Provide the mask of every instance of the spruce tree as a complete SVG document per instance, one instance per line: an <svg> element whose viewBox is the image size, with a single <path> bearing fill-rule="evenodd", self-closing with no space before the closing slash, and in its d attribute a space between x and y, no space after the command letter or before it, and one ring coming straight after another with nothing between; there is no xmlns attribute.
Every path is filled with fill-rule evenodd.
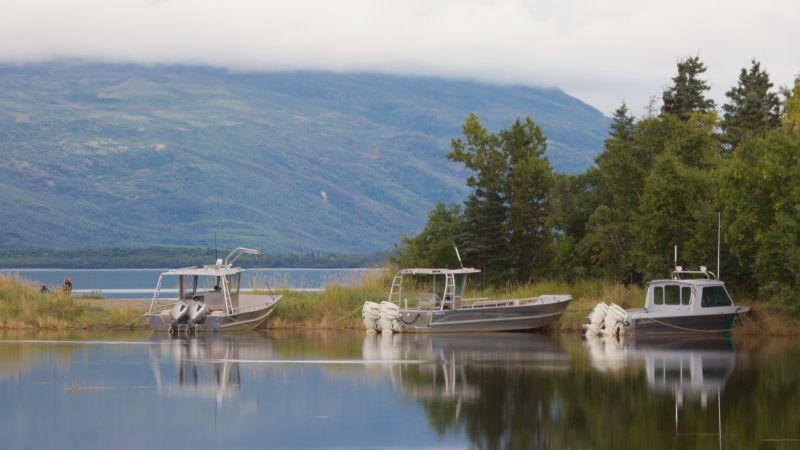
<svg viewBox="0 0 800 450"><path fill-rule="evenodd" d="M620 107L615 110L610 127L610 137L624 140L628 140L632 137L635 126L635 118L629 114L629 111L625 102L623 101Z"/></svg>
<svg viewBox="0 0 800 450"><path fill-rule="evenodd" d="M698 77L706 71L705 65L699 60L699 56L684 59L678 62L678 74L672 78L673 84L664 91L663 96L662 114L672 114L683 120L687 120L693 112L709 112L714 110L715 106L714 101L705 97L705 92L709 90L707 82Z"/></svg>
<svg viewBox="0 0 800 450"><path fill-rule="evenodd" d="M780 101L777 94L770 89L774 86L770 81L768 73L760 68L760 63L753 58L749 72L745 67L741 69L738 84L725 94L731 100L722 107L724 113L721 125L723 132L723 141L733 149L748 135L762 135L780 124Z"/></svg>

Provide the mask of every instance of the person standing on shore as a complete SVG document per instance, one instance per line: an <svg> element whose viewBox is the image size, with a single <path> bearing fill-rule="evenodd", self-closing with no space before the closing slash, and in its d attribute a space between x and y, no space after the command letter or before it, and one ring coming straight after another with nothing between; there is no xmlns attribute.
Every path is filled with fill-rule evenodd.
<svg viewBox="0 0 800 450"><path fill-rule="evenodd" d="M72 287L72 283L69 275L66 275L64 281L64 289L67 295L71 294Z"/></svg>

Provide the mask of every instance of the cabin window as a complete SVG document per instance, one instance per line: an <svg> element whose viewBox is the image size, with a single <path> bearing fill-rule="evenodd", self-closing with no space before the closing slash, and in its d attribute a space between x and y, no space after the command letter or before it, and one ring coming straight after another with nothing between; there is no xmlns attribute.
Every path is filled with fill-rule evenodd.
<svg viewBox="0 0 800 450"><path fill-rule="evenodd" d="M665 291L665 305L680 305L680 287L677 285L667 285L664 287Z"/></svg>
<svg viewBox="0 0 800 450"><path fill-rule="evenodd" d="M663 287L654 287L654 304L658 305L662 305L664 296Z"/></svg>
<svg viewBox="0 0 800 450"><path fill-rule="evenodd" d="M731 305L731 301L725 290L722 286L712 286L710 287L705 287L703 290L701 303L702 307L718 307L729 306Z"/></svg>
<svg viewBox="0 0 800 450"><path fill-rule="evenodd" d="M691 288L687 286L681 288L681 304L684 305L688 305L690 304L691 294Z"/></svg>

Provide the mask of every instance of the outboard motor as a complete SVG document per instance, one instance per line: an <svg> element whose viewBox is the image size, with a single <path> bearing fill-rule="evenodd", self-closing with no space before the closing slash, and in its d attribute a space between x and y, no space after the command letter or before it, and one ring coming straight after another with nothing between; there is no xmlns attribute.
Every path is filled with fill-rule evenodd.
<svg viewBox="0 0 800 450"><path fill-rule="evenodd" d="M608 308L604 318L604 327L601 334L605 336L618 336L621 331L627 315L626 311L617 305L612 303Z"/></svg>
<svg viewBox="0 0 800 450"><path fill-rule="evenodd" d="M400 315L399 306L391 302L383 301L380 305L380 312L381 316L379 322L382 333L386 334L390 334L397 330L396 327L396 322Z"/></svg>
<svg viewBox="0 0 800 450"><path fill-rule="evenodd" d="M202 324L204 321L208 313L208 309L204 301L204 297L200 295L195 295L193 298L193 303L190 307L188 312L189 316L189 322L190 328L197 324Z"/></svg>
<svg viewBox="0 0 800 450"><path fill-rule="evenodd" d="M366 301L362 308L362 316L363 322L367 331L373 331L380 330L379 325L379 321L381 314L381 308L379 304L375 302Z"/></svg>
<svg viewBox="0 0 800 450"><path fill-rule="evenodd" d="M187 302L183 300L179 300L172 308L171 313L172 321L170 327L170 332L176 331L179 324L186 323L189 319L189 306Z"/></svg>
<svg viewBox="0 0 800 450"><path fill-rule="evenodd" d="M582 334L587 335L591 334L596 335L600 334L604 325L605 318L609 308L608 305L601 301L595 307L592 311L586 318L586 323L581 327Z"/></svg>

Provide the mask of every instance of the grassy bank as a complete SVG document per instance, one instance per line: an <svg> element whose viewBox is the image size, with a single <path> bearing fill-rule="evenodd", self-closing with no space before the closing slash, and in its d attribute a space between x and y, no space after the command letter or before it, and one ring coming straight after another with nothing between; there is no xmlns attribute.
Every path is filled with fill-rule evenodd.
<svg viewBox="0 0 800 450"><path fill-rule="evenodd" d="M73 328L84 329L94 327L118 327L134 322L139 313L124 309L104 308L87 305L80 301L70 297L63 292L41 293L38 287L27 280L14 276L8 276L0 275L0 328L11 329L64 329Z"/></svg>
<svg viewBox="0 0 800 450"><path fill-rule="evenodd" d="M44 294L28 281L17 277L0 276L0 328L12 329L125 328L145 325L140 316L145 310L120 306L125 301L110 301L103 307L105 300L85 301L57 293ZM392 276L390 272L364 277L358 287L330 285L321 293L278 291L283 297L265 326L271 330L294 329L361 329L361 307L366 300L379 301L386 299ZM643 304L645 293L644 288L597 280L585 280L573 283L547 281L525 285L510 285L500 288L490 288L467 292L467 297L510 298L522 298L545 294L571 294L574 300L560 319L549 327L552 331L571 332L579 331L584 319L598 301L613 302L624 308L637 308ZM752 312L733 328L735 335L787 335L800 334L800 320L787 315L779 306L753 299L737 298L734 294L736 305L750 306Z"/></svg>

